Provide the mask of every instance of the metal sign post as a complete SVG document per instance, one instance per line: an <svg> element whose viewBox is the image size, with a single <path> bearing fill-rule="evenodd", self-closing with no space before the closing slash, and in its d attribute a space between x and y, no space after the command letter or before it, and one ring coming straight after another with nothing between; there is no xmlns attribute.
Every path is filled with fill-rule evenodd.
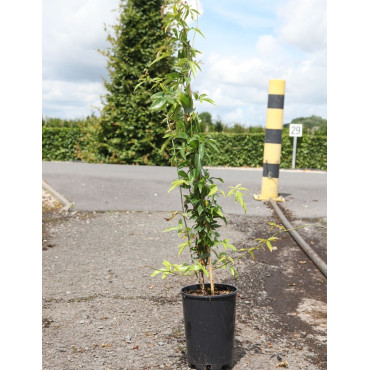
<svg viewBox="0 0 370 370"><path fill-rule="evenodd" d="M297 141L297 137L302 137L302 130L303 132L302 126L304 125L300 124L290 124L289 127L289 136L292 137L293 137L293 149L292 164L292 168L295 169L296 153Z"/></svg>

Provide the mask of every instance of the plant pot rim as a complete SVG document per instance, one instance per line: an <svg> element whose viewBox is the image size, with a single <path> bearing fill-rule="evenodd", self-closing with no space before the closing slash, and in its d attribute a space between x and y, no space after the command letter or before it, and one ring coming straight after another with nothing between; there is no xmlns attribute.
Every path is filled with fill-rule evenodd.
<svg viewBox="0 0 370 370"><path fill-rule="evenodd" d="M189 294L191 293L187 293L183 290L195 290L200 288L200 284L196 284L185 286L180 290L181 295L188 297L199 299L207 299L205 300L214 299L218 299L226 297L230 297L232 295L236 295L238 292L238 288L235 286L229 284L215 283L215 287L232 288L233 290L226 294L216 295L206 295L208 296ZM204 285L206 286L204 287L208 287L211 285L208 283Z"/></svg>

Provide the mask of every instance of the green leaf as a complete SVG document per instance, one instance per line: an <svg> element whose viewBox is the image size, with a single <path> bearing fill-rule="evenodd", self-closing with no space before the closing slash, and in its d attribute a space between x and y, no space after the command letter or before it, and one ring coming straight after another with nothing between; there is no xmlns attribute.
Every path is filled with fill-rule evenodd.
<svg viewBox="0 0 370 370"><path fill-rule="evenodd" d="M162 272L163 272L163 269L160 269L153 271L151 275L149 276L153 277Z"/></svg>
<svg viewBox="0 0 370 370"><path fill-rule="evenodd" d="M223 212L222 212L220 208L215 208L214 211L217 215L223 218L224 218Z"/></svg>
<svg viewBox="0 0 370 370"><path fill-rule="evenodd" d="M218 147L216 142L212 139L207 139L206 144L212 148L215 152L219 152L220 151L219 147ZM222 182L224 181L221 178Z"/></svg>
<svg viewBox="0 0 370 370"><path fill-rule="evenodd" d="M209 274L205 267L199 262L197 260L197 265L199 269L203 271L206 276L209 277Z"/></svg>
<svg viewBox="0 0 370 370"><path fill-rule="evenodd" d="M187 242L182 243L178 246L179 250L178 256L179 258L185 248L189 245L189 241L185 241Z"/></svg>
<svg viewBox="0 0 370 370"><path fill-rule="evenodd" d="M192 110L193 108L193 102L192 97L188 94L181 93L180 96L180 100L183 107L186 113Z"/></svg>
<svg viewBox="0 0 370 370"><path fill-rule="evenodd" d="M183 159L186 160L186 156L184 147L183 146L180 150L180 154Z"/></svg>
<svg viewBox="0 0 370 370"><path fill-rule="evenodd" d="M166 232L174 230L178 230L178 226L173 226L175 227L170 227L164 230L163 232Z"/></svg>
<svg viewBox="0 0 370 370"><path fill-rule="evenodd" d="M204 143L200 143L198 151L199 152L200 160L202 160L204 155Z"/></svg>
<svg viewBox="0 0 370 370"><path fill-rule="evenodd" d="M233 250L233 251L237 251L237 248L231 244L227 244L227 247Z"/></svg>
<svg viewBox="0 0 370 370"><path fill-rule="evenodd" d="M190 28L197 32L204 38L205 38L204 34L197 28Z"/></svg>
<svg viewBox="0 0 370 370"><path fill-rule="evenodd" d="M188 182L182 179L179 179L174 181L173 180L172 185L168 191L169 194L174 188L175 188L179 186L184 184L188 185Z"/></svg>
<svg viewBox="0 0 370 370"><path fill-rule="evenodd" d="M201 163L201 159L199 154L198 152L195 156L195 161L196 177L197 177L201 174L201 170L202 168Z"/></svg>
<svg viewBox="0 0 370 370"><path fill-rule="evenodd" d="M160 150L160 153L162 153L167 146L170 141L171 141L172 137L172 136L170 137L165 141Z"/></svg>
<svg viewBox="0 0 370 370"><path fill-rule="evenodd" d="M219 191L224 197L225 199L226 197L225 192L223 190L219 189Z"/></svg>
<svg viewBox="0 0 370 370"><path fill-rule="evenodd" d="M164 106L166 104L167 100L163 98L161 98L156 100L155 100L151 106L148 108L152 110L157 110Z"/></svg>
<svg viewBox="0 0 370 370"><path fill-rule="evenodd" d="M176 271L180 274L181 277L182 275L182 270L184 270L184 269L181 265L175 264L173 266Z"/></svg>
<svg viewBox="0 0 370 370"><path fill-rule="evenodd" d="M210 192L209 192L208 196L211 196L217 192L218 188L216 185L213 185L211 188Z"/></svg>
<svg viewBox="0 0 370 370"><path fill-rule="evenodd" d="M166 52L168 53L165 53L161 55L160 55L149 65L151 66L156 63L160 60L169 56L170 56L170 53Z"/></svg>
<svg viewBox="0 0 370 370"><path fill-rule="evenodd" d="M186 172L182 170L180 170L179 172L178 170L178 175L182 177L187 180L188 180L188 176Z"/></svg>
<svg viewBox="0 0 370 370"><path fill-rule="evenodd" d="M200 68L198 64L192 61L189 61L188 63L192 73L193 77L195 78L197 73L196 69L198 68L200 71Z"/></svg>
<svg viewBox="0 0 370 370"><path fill-rule="evenodd" d="M213 105L216 105L214 101L212 99L208 98L204 98L203 101L205 101Z"/></svg>

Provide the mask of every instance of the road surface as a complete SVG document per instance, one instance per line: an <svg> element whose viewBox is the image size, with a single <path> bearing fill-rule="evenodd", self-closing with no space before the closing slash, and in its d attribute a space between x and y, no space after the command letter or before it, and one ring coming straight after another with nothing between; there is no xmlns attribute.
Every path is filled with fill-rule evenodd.
<svg viewBox="0 0 370 370"><path fill-rule="evenodd" d="M177 178L176 169L169 167L119 165L107 164L95 164L75 162L43 162L43 179L57 191L74 204L74 209L81 211L101 211L124 210L153 211L168 211L181 209L180 196L177 189L168 194L168 190L172 181ZM297 218L326 218L327 212L327 173L320 171L280 170L279 183L279 194L285 198L286 202L281 203L285 209L291 211ZM253 194L261 194L262 168L210 168L211 176L224 178L225 183L218 186L226 191L228 186L241 184L249 190L246 201L247 205L247 212L249 216L268 216L272 214L271 209L263 202L254 200ZM220 199L220 203L223 207L225 213L234 214L242 214L243 210L230 199Z"/></svg>

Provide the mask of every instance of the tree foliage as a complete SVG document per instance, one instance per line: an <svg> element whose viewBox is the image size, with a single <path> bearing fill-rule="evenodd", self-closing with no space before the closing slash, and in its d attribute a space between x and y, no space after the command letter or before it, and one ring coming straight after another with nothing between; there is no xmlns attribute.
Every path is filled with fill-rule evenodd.
<svg viewBox="0 0 370 370"><path fill-rule="evenodd" d="M309 117L298 117L292 120L291 123L294 124L303 124L303 128L304 132L309 133L313 133L321 135L327 133L327 120L319 116L313 115ZM284 128L289 129L289 124L284 124Z"/></svg>
<svg viewBox="0 0 370 370"><path fill-rule="evenodd" d="M172 182L169 192L176 188L180 189L182 209L171 213L169 221L180 215L177 226L170 227L164 231L176 230L182 241L178 247L180 256L185 249L190 249L191 263L173 264L166 260L162 262L165 268L157 269L151 275L162 274L162 279L171 274L185 275L195 273L202 291L206 295L205 276L209 279L211 294L215 295L215 288L213 278L213 271L220 268L224 269L228 268L233 276L237 275L234 259L228 252L239 252L243 254L250 254L253 258L253 251L265 245L272 251L271 242L275 236L268 239L260 239L255 247L238 249L230 243L228 239L222 239L218 231L221 221L227 222L221 206L217 201L220 196L234 198L235 203L239 203L246 213L246 206L244 200L246 189L239 184L235 186L230 186L227 194L218 187L224 179L212 177L208 169L203 166L210 153L218 151L217 144L210 136L201 132L201 121L195 109L195 102L205 102L214 103L207 95L192 90L191 83L200 68L196 58L200 52L192 47L190 33L203 35L198 28L189 26L189 18L195 20L199 14L197 10L191 8L185 1L173 0L168 2L167 12L165 18L165 26L171 36L165 41L166 49L158 53L155 63L177 52L173 72L169 73L163 78L153 78L148 74L142 78L142 82L150 80L161 87L161 91L152 95L152 101L151 110L163 110L167 127L165 136L166 140L162 148L170 147L171 163L177 167L177 178Z"/></svg>
<svg viewBox="0 0 370 370"><path fill-rule="evenodd" d="M107 49L101 52L107 59L107 67L110 78L103 81L107 92L102 99L103 106L99 123L98 142L99 140L98 151L101 156L109 159L109 163L148 164L167 164L166 153L159 154L165 127L162 122L163 118L160 113L148 109L151 104L150 96L160 89L155 88L151 91L152 85L146 82L134 92L135 87L140 77L150 65L156 52L160 51L166 34L162 26L161 8L163 4L163 0L120 0L118 23L113 26L113 34L109 34L107 38L111 46ZM166 58L151 68L152 75L161 77L170 72L173 62L171 58Z"/></svg>

